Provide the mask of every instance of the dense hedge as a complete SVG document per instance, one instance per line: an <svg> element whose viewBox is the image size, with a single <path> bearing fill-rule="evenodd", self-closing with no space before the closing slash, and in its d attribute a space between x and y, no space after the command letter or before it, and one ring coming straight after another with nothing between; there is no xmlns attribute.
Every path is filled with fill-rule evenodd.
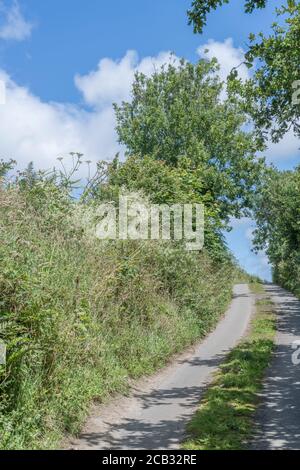
<svg viewBox="0 0 300 470"><path fill-rule="evenodd" d="M123 391L128 387L129 379L150 373L165 363L170 356L203 336L211 329L225 309L230 297L235 269L228 260L217 264L205 253L188 253L180 244L157 242L106 242L95 239L80 223L89 206L73 200L53 182L41 179L33 184L8 186L2 185L0 191L0 264L0 336L7 344L7 365L0 368L0 447L6 449L50 448L56 446L64 432L77 432L93 399L103 401L112 391Z"/></svg>

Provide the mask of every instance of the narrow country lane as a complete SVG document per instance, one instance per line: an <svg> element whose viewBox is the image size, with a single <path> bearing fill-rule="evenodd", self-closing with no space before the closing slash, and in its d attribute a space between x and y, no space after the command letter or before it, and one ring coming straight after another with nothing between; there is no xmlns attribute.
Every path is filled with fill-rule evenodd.
<svg viewBox="0 0 300 470"><path fill-rule="evenodd" d="M300 364L294 364L292 360L292 354L296 352L292 347L294 342L300 340L300 301L294 296L280 287L271 285L266 286L266 290L275 304L278 316L278 329L276 341L276 348L272 362L267 374L262 395L262 404L258 410L256 418L256 430L254 440L250 447L258 450L279 449L300 450Z"/></svg>
<svg viewBox="0 0 300 470"><path fill-rule="evenodd" d="M191 352L180 358L154 376L144 381L143 385L134 388L130 397L119 397L108 405L96 408L92 416L88 421L80 438L71 442L68 447L75 449L102 449L106 450L119 449L174 449L179 448L184 435L186 425L196 408L207 384L211 380L212 375L223 359L227 351L235 346L246 330L253 310L254 298L247 285L236 285L234 291L234 297L229 309L214 331L199 345Z"/></svg>

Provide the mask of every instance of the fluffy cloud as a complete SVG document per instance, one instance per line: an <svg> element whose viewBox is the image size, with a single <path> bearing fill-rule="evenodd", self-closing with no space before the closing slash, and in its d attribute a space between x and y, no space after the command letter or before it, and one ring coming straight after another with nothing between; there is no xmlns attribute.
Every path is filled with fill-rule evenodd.
<svg viewBox="0 0 300 470"><path fill-rule="evenodd" d="M178 59L169 52L162 52L156 57L146 57L139 62L136 51L128 51L124 57L119 61L114 61L108 58L104 58L99 62L97 70L91 72L84 76L77 75L75 78L76 85L83 94L85 101L90 105L98 107L114 102L118 102L129 99L131 87L136 72L141 72L148 76L165 64L172 62L178 63Z"/></svg>
<svg viewBox="0 0 300 470"><path fill-rule="evenodd" d="M30 37L33 25L24 18L20 9L20 7L17 1L14 1L10 7L5 6L3 2L0 3L0 39L7 40L12 40L21 41L29 37Z"/></svg>
<svg viewBox="0 0 300 470"><path fill-rule="evenodd" d="M92 107L88 111L84 106L72 105L66 103L44 102L38 97L32 94L30 90L15 83L4 71L0 72L0 79L5 83L6 91L6 103L0 106L0 157L16 159L21 169L32 160L37 168L49 168L56 164L58 156L67 154L72 151L84 153L85 157L94 163L101 159L110 160L120 148L115 131L115 120L112 102L119 102L129 98L131 85L136 71L140 71L148 75L168 61L177 61L178 59L170 57L170 53L166 52L161 53L156 57L147 57L139 61L136 52L129 51L122 60L115 62L109 59L104 59L100 62L97 70L81 77L77 76L74 82L82 93L85 103Z"/></svg>
<svg viewBox="0 0 300 470"><path fill-rule="evenodd" d="M93 112L88 112L75 106L64 104L42 102L39 98L31 94L28 89L18 86L4 74L0 74L0 78L6 82L6 103L0 107L0 115L1 125L0 129L1 157L14 157L22 168L32 160L38 168L47 168L54 165L57 157L62 154L66 154L71 151L79 151L85 153L87 157L93 160L108 157L117 150L116 139L114 133L114 118L112 109L104 109L101 113Z"/></svg>
<svg viewBox="0 0 300 470"><path fill-rule="evenodd" d="M6 90L6 103L0 106L0 158L13 158L17 160L21 169L32 160L37 168L48 168L54 165L58 156L67 154L72 151L83 152L86 158L95 162L101 159L111 159L120 149L115 131L115 120L112 103L130 99L130 90L136 71L142 72L149 76L166 62L178 63L178 58L167 52L162 52L155 57L147 57L139 60L136 52L128 51L122 59L114 61L108 58L102 59L95 70L82 76L76 75L75 84L82 94L83 98L83 106L66 103L45 102L30 92L30 90L15 83L5 72L0 70L0 81L5 82ZM200 56L210 58L216 55L221 65L221 78L225 79L230 70L241 63L243 50L234 48L231 38L222 43L211 41L197 49ZM281 143L275 146L270 146L268 153L268 159L274 162L298 151L299 143L289 135ZM239 70L243 77L247 78L248 70L240 66Z"/></svg>
<svg viewBox="0 0 300 470"><path fill-rule="evenodd" d="M197 50L197 52L201 58L205 58L210 60L216 57L220 65L220 78L225 82L227 77L233 68L237 68L240 77L245 81L249 76L249 71L247 67L243 64L244 60L244 55L245 51L241 48L236 48L234 47L232 38L228 38L223 42L218 42L211 39L205 44L200 46Z"/></svg>

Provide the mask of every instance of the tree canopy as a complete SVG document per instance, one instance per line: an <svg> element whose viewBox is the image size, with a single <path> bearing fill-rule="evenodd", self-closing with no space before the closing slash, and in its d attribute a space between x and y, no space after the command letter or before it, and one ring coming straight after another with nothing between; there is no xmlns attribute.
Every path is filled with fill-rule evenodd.
<svg viewBox="0 0 300 470"><path fill-rule="evenodd" d="M296 137L300 137L300 2L295 0L287 0L284 6L276 10L277 21L273 23L270 34L250 34L250 44L245 55L245 63L251 70L251 77L244 82L238 77L237 70L233 70L228 81L229 94L242 100L244 112L248 113L254 124L256 136L262 145L271 139L274 143L280 141L288 131L292 131ZM285 287L300 295L300 166L294 171L280 171L271 166L265 173L255 197L254 214L257 225L254 242L256 249L265 249L273 268L274 280ZM189 14L189 21L194 27L195 32L202 32L210 11L217 8L230 0L214 0L208 1L194 0ZM245 1L245 11L250 13L256 8L264 8L267 1Z"/></svg>
<svg viewBox="0 0 300 470"><path fill-rule="evenodd" d="M257 197L255 212L257 227L254 242L257 249L266 249L269 259L273 266L274 273L274 280L290 290L300 294L300 166L294 171L287 171L281 172L272 168L268 171L264 185Z"/></svg>
<svg viewBox="0 0 300 470"><path fill-rule="evenodd" d="M202 33L203 28L206 24L207 16L211 11L216 9L224 4L228 4L231 0L193 0L191 8L188 12L189 24L193 25L195 33ZM251 13L256 8L263 8L266 6L267 0L245 0L245 13Z"/></svg>
<svg viewBox="0 0 300 470"><path fill-rule="evenodd" d="M296 98L300 93L300 4L290 1L287 7L283 7L277 11L278 17L278 22L273 24L272 33L268 36L261 33L257 36L250 34L250 47L245 56L245 61L249 68L253 68L253 76L244 84L232 74L234 79L231 84L232 89L242 97L246 108L255 123L257 135L265 140L271 138L273 142L277 142L291 129L297 137L300 137L300 100Z"/></svg>
<svg viewBox="0 0 300 470"><path fill-rule="evenodd" d="M295 0L287 0L286 4L276 11L277 21L273 23L271 35L261 33L257 35L249 34L250 45L245 55L245 63L253 72L252 77L244 83L237 78L237 69L232 72L230 87L243 98L245 107L250 114L254 122L257 135L264 141L271 138L274 142L278 142L289 130L293 130L296 136L300 137L300 100L294 98L300 94L300 60L299 56L300 44L300 3ZM212 0L208 1L194 0L191 10L188 12L190 24L193 24L195 32L202 32L209 12L226 3L230 0ZM245 12L250 13L256 8L265 8L267 0L252 0L245 2Z"/></svg>
<svg viewBox="0 0 300 470"><path fill-rule="evenodd" d="M213 201L218 210L221 219L226 222L230 216L240 217L251 204L251 195L263 168L263 161L256 157L258 143L253 134L244 130L247 120L238 99L234 97L222 99L222 84L217 74L218 67L216 61L208 62L202 60L195 65L183 61L178 65L170 65L155 73L149 78L141 74L137 74L132 91L132 101L115 107L117 119L117 129L120 142L125 145L129 156L136 156L142 159L149 157L157 161L164 162L167 166L180 169L185 175L185 186L189 180L194 191L203 198Z"/></svg>

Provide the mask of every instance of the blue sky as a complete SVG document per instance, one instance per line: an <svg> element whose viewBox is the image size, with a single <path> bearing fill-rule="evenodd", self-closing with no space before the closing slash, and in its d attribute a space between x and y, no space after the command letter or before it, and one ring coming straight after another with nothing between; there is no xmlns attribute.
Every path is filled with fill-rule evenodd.
<svg viewBox="0 0 300 470"><path fill-rule="evenodd" d="M138 69L150 74L153 66L168 60L169 52L192 61L204 56L204 49L209 46L211 55L216 55L221 63L223 76L242 56L242 49L246 49L248 34L262 30L267 31L272 23L274 8L280 5L282 1L270 0L268 9L249 15L243 14L243 0L233 0L230 4L211 14L203 35L194 35L191 27L187 25L186 11L192 0L66 0L0 0L0 78L7 83L7 103L0 106L0 155L15 157L21 166L33 160L36 166L45 167L52 165L59 154L75 150L82 151L94 162L99 158L111 158L118 148L114 131L114 119L110 102L128 98L133 72ZM269 270L264 255L255 256L251 252L251 221L244 220L234 223L234 229L228 236L229 244L243 266L252 272L269 278ZM297 143L290 134L285 140L267 152L267 159L281 168L291 168L299 162ZM247 70L241 69L241 73L248 74Z"/></svg>

